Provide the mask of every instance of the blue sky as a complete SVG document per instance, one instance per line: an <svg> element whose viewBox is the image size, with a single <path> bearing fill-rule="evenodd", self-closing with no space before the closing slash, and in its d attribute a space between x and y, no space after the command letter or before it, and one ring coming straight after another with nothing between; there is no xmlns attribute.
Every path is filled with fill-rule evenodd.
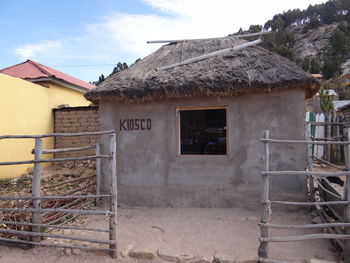
<svg viewBox="0 0 350 263"><path fill-rule="evenodd" d="M148 45L145 40L164 39L213 37L224 36L237 31L241 27L246 30L250 24L262 24L276 14L292 8L305 8L310 4L320 3L325 1L315 0L301 0L287 1L267 0L263 1L255 0L239 1L235 0L113 0L10 0L0 0L0 22L2 34L0 41L0 69L29 59L33 60L87 81L96 81L101 73L108 75L112 70L114 66L118 61L131 63L155 50L159 45Z"/></svg>

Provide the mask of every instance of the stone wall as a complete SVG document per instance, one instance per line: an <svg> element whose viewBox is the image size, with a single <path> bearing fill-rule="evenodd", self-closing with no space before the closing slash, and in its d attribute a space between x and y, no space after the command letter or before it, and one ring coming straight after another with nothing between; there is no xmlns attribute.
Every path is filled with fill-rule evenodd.
<svg viewBox="0 0 350 263"><path fill-rule="evenodd" d="M66 133L89 132L100 131L100 126L98 120L98 106L89 106L87 107L66 107L53 110L54 118L54 133ZM78 147L90 145L96 143L98 136L92 135L87 136L69 137L55 137L55 149L66 148ZM94 149L87 150L79 151L56 154L55 157L73 157L90 155L94 155Z"/></svg>

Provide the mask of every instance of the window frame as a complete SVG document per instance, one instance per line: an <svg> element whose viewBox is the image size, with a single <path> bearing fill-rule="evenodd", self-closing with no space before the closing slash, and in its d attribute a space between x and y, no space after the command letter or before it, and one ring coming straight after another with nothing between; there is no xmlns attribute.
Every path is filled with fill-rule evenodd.
<svg viewBox="0 0 350 263"><path fill-rule="evenodd" d="M229 121L228 114L228 105L220 105L216 106L186 106L176 107L175 129L176 135L176 156L179 157L204 157L202 156L218 157L229 156L229 130L228 119ZM207 110L216 110L218 109L224 109L226 114L226 154L181 154L181 131L180 112L183 111Z"/></svg>

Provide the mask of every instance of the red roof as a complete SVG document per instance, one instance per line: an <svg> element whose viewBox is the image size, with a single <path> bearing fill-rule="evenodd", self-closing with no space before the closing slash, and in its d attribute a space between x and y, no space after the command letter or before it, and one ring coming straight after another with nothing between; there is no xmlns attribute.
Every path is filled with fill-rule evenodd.
<svg viewBox="0 0 350 263"><path fill-rule="evenodd" d="M88 90L95 88L96 86L61 72L31 60L24 61L25 62L8 67L0 70L0 73L6 74L14 77L18 77L30 81L38 81L43 80L43 81L48 79L62 81L79 87Z"/></svg>
<svg viewBox="0 0 350 263"><path fill-rule="evenodd" d="M323 78L323 75L319 74L310 74L315 78Z"/></svg>

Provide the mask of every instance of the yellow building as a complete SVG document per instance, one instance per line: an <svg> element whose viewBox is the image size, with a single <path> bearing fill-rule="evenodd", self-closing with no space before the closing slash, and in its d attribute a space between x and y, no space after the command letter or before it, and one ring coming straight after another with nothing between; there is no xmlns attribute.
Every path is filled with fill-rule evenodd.
<svg viewBox="0 0 350 263"><path fill-rule="evenodd" d="M42 134L53 133L53 118L52 109L56 108L60 105L67 104L70 106L85 106L90 104L83 96L84 93L95 86L44 66L38 63L29 60L23 63L7 68L0 70L0 135ZM34 158L30 151L34 148L34 139L8 139L0 141L0 162L7 161L13 161L30 160ZM24 173L31 165L18 165L14 166L0 166L0 178L16 177ZM53 138L48 138L43 141L43 149L53 149L54 145Z"/></svg>

